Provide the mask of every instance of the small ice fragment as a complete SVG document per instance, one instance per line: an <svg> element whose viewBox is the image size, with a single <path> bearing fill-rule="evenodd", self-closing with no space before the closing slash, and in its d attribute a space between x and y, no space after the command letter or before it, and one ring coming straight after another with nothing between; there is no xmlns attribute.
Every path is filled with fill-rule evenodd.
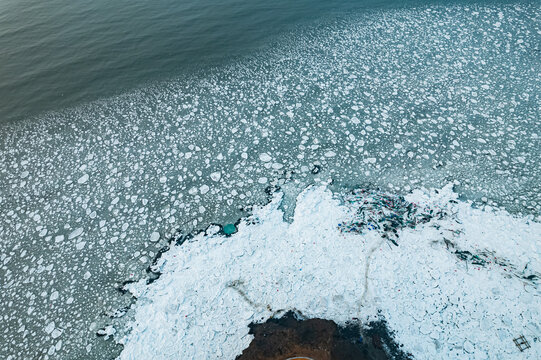
<svg viewBox="0 0 541 360"><path fill-rule="evenodd" d="M324 154L326 158L327 157L332 157L336 156L336 153L333 151L328 151Z"/></svg>
<svg viewBox="0 0 541 360"><path fill-rule="evenodd" d="M70 233L68 237L70 240L75 238L79 236L83 233L83 228L77 228L77 229Z"/></svg>
<svg viewBox="0 0 541 360"><path fill-rule="evenodd" d="M101 336L107 336L106 338L107 340L107 337L115 334L116 332L116 331L112 325L109 325L104 328L97 331L97 334Z"/></svg>
<svg viewBox="0 0 541 360"><path fill-rule="evenodd" d="M220 228L219 226L215 225L210 225L205 232L206 235L213 235L219 232ZM225 230L224 231L225 233Z"/></svg>
<svg viewBox="0 0 541 360"><path fill-rule="evenodd" d="M85 174L77 180L78 184L83 184L87 182L89 178L89 175L87 174Z"/></svg>
<svg viewBox="0 0 541 360"><path fill-rule="evenodd" d="M59 337L62 333L63 332L59 329L56 329L56 328L52 331L51 336L54 340L55 339Z"/></svg>
<svg viewBox="0 0 541 360"><path fill-rule="evenodd" d="M199 189L201 194L203 194L207 193L210 189L208 185L202 185Z"/></svg>
<svg viewBox="0 0 541 360"><path fill-rule="evenodd" d="M218 172L214 172L210 174L210 177L213 181L218 182L221 178L221 172L217 171Z"/></svg>
<svg viewBox="0 0 541 360"><path fill-rule="evenodd" d="M160 237L160 236L159 232L153 232L150 237L150 240L151 242L155 242L159 241Z"/></svg>
<svg viewBox="0 0 541 360"><path fill-rule="evenodd" d="M259 155L260 160L264 162L268 162L272 160L272 157L266 153L263 153Z"/></svg>
<svg viewBox="0 0 541 360"><path fill-rule="evenodd" d="M47 334L51 334L54 329L55 329L55 325L54 321L50 322L45 328L46 329L44 329Z"/></svg>

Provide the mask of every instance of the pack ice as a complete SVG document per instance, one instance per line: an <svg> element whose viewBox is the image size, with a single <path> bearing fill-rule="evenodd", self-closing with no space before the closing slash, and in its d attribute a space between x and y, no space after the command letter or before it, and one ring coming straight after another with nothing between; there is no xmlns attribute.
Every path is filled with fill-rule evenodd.
<svg viewBox="0 0 541 360"><path fill-rule="evenodd" d="M331 319L341 324L355 317L364 322L384 317L399 343L416 359L532 359L541 357L540 332L540 295L539 291L541 224L531 218L521 218L487 207L478 210L468 202L458 201L450 186L437 190L416 190L401 200L418 210L425 220L409 226L397 226L393 242L374 226L343 227L362 216L370 218L375 202L372 194L352 200L351 194L337 194L322 186L308 188L298 196L292 222L285 221L281 207L282 195L276 194L268 205L257 208L239 224L237 233L228 237L213 232L202 233L167 252L154 267L164 274L149 286L144 281L127 286L137 300L126 332L116 338L125 348L118 359L234 359L253 340L247 329L250 322L261 322L286 310L296 310L309 317ZM523 334L532 347L522 352L514 345L513 339ZM373 220L376 226L398 216L376 211L381 217ZM384 209L391 209L389 202L396 204L392 197L377 196ZM427 218L423 213L435 215Z"/></svg>

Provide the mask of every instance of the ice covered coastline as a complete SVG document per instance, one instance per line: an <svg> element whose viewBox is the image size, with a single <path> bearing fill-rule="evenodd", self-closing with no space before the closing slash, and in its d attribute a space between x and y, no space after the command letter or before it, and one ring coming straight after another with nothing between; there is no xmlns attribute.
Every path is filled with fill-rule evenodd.
<svg viewBox="0 0 541 360"><path fill-rule="evenodd" d="M134 319L128 324L129 334L115 339L126 346L119 359L213 359L234 359L252 341L247 328L249 322L266 320L280 310L297 309L307 316L331 319L341 323L356 317L365 322L380 316L385 318L399 343L417 359L484 358L521 359L541 357L539 318L540 293L537 280L541 269L541 224L530 218L520 218L488 208L475 210L468 202L457 201L451 186L438 190L413 191L405 200L421 207L443 209L448 216L437 217L415 227L398 229L398 246L392 245L379 231L343 232L338 225L355 217L359 212L358 204L344 202L342 194L334 194L325 187L309 187L298 198L292 223L284 222L280 193L276 194L272 202L254 210L253 215L241 221L238 232L230 237L217 234L212 227L180 246L175 246L162 257L156 266L164 274L150 286L143 282L129 285L129 289L138 299L134 309ZM532 346L523 353L519 352L512 340L523 334ZM485 255L484 265L457 256L459 251Z"/></svg>
<svg viewBox="0 0 541 360"><path fill-rule="evenodd" d="M541 175L539 103L541 88L539 45L539 3L529 1L510 4L442 6L361 12L342 19L327 19L277 39L276 45L223 67L150 86L128 94L45 115L15 127L2 127L0 134L0 252L4 334L0 359L30 359L34 357L100 359L117 356L121 348L95 336L114 310L131 304L116 288L122 281L139 279L173 229L202 228L211 222L229 223L245 215L238 208L265 201L264 188L283 178L291 178L301 190L323 174L346 186L362 181L389 191L405 191L419 187L440 187L452 179L460 182L457 191L465 198L507 208L511 213L541 214Z"/></svg>

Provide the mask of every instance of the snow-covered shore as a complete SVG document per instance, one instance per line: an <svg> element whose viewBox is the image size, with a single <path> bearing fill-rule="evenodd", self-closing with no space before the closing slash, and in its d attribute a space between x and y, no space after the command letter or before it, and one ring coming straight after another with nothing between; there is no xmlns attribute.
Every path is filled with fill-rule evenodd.
<svg viewBox="0 0 541 360"><path fill-rule="evenodd" d="M489 209L473 209L469 203L457 200L450 186L438 191L415 191L405 199L419 207L444 209L448 216L435 217L426 223L398 230L397 247L375 230L356 232L342 231L338 225L355 217L359 210L358 204L343 202L344 197L333 193L325 187L309 187L298 198L292 223L284 222L280 193L268 205L255 209L252 216L242 220L237 233L229 237L217 234L213 227L165 253L157 265L163 275L149 286L144 281L127 286L137 298L133 320L128 324L129 334L115 339L126 346L119 359L234 359L251 341L248 323L266 320L280 310L296 309L306 316L331 319L341 324L356 317L366 322L384 316L399 343L417 359L469 358L474 359L532 359L541 357L540 331L539 327L541 296L536 276L541 272L541 224L530 219L514 217L505 212ZM532 347L521 353L515 345L513 339L523 334ZM479 255L485 262L483 266L457 256L458 251Z"/></svg>

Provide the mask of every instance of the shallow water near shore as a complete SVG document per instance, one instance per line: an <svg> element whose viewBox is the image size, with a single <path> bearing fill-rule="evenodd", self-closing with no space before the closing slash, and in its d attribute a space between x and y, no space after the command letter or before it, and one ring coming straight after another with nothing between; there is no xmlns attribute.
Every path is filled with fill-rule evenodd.
<svg viewBox="0 0 541 360"><path fill-rule="evenodd" d="M420 187L441 187L452 182L461 198L473 200L475 206L499 207L532 221L541 212L539 115L540 89L540 6L532 2L506 5L464 5L367 10L321 19L282 34L263 47L235 60L203 69L117 96L1 125L0 148L1 270L4 329L0 358L98 358L118 356L122 347L95 334L133 300L115 288L124 282L147 276L145 269L177 230L205 229L210 223L233 223L250 212L250 207L270 200L264 190L279 185L284 193L284 212L291 217L297 195L311 184L334 180L330 187L339 193L361 185L404 195Z"/></svg>

